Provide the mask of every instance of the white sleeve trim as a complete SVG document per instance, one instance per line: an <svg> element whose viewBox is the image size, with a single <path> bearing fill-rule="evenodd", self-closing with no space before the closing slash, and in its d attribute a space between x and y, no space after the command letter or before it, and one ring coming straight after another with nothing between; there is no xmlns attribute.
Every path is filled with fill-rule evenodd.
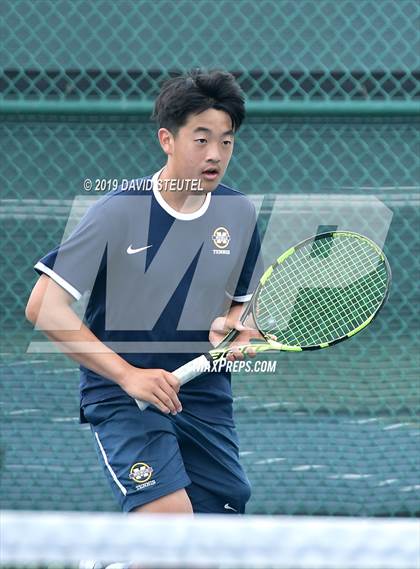
<svg viewBox="0 0 420 569"><path fill-rule="evenodd" d="M247 302L252 298L252 294L251 293L246 295L238 296L233 296L229 294L229 293L225 291L225 293L228 297L228 298L237 302Z"/></svg>
<svg viewBox="0 0 420 569"><path fill-rule="evenodd" d="M70 294L77 300L81 299L82 294L70 284L61 277L51 269L39 261L34 267L36 269L46 274L59 285Z"/></svg>

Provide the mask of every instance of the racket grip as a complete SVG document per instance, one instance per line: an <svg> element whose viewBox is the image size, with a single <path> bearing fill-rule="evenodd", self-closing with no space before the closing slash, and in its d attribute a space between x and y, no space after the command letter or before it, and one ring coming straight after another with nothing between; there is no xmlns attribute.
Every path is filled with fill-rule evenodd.
<svg viewBox="0 0 420 569"><path fill-rule="evenodd" d="M201 355L173 371L172 373L179 379L181 386L193 379L197 377L203 373L210 370L210 361L209 356Z"/></svg>
<svg viewBox="0 0 420 569"><path fill-rule="evenodd" d="M173 371L172 373L177 377L181 386L193 379L205 372L209 370L209 357L205 355L201 355ZM140 400L135 399L136 402L140 410L144 411L150 404L150 403Z"/></svg>

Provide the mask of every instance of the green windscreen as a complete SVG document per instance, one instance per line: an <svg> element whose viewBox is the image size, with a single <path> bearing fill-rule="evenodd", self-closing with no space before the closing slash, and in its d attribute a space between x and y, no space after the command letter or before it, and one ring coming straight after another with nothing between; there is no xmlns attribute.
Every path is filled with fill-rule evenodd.
<svg viewBox="0 0 420 569"><path fill-rule="evenodd" d="M420 512L418 496L419 324L415 309L419 302L419 93L417 3L411 0L193 1L54 1L4 0L0 6L3 24L1 70L1 252L2 412L0 477L3 509L110 510L118 509L98 463L89 427L78 423L78 367L63 355L51 353L42 335L25 320L25 303L37 277L32 265L63 240L90 201L106 194L99 181L137 178L155 173L166 161L149 116L162 79L194 67L223 68L233 73L246 94L248 117L236 136L234 155L223 182L249 195L258 213L265 267L291 246L329 226L366 235L384 249L394 274L389 300L374 323L355 337L330 349L263 357L258 373L234 372L232 383L242 462L253 487L249 513L412 516Z"/></svg>

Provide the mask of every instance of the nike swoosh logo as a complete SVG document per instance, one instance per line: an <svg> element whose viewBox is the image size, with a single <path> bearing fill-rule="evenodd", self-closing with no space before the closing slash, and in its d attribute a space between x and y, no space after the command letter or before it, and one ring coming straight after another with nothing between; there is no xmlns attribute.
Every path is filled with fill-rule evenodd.
<svg viewBox="0 0 420 569"><path fill-rule="evenodd" d="M233 508L228 504L230 503L226 503L224 506L224 509L229 510L233 510L231 511L237 512L237 510Z"/></svg>
<svg viewBox="0 0 420 569"><path fill-rule="evenodd" d="M126 252L130 255L138 253L143 251L151 247L152 245L147 246L139 248L133 249L131 243L129 247L128 247Z"/></svg>

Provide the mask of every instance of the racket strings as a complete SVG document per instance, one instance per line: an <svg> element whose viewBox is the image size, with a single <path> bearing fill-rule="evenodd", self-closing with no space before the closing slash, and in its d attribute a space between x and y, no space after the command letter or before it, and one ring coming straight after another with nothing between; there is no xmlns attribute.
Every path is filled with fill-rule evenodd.
<svg viewBox="0 0 420 569"><path fill-rule="evenodd" d="M351 294L347 294L353 290L344 288L338 288L334 286L337 283L323 282L325 279L325 272L322 280L321 281L318 274L312 275L312 282L311 287L315 286L315 295L310 293L302 296L301 290L299 296L299 300L306 305L311 306L312 320L308 317L308 309L294 314L302 314L301 319L297 318L297 326L304 327L304 331L307 335L309 329L308 324L314 325L314 318L319 329L319 322L323 322L327 329L332 326L336 327L335 332L348 333L353 327L352 316L356 317L360 316L360 310L364 311L366 307ZM340 265L341 273L341 284L343 284L343 274L345 274L345 283L356 280L360 277L360 273L356 274L353 272L349 274L349 267L348 262ZM337 319L337 309L344 318L349 327L336 328L340 323ZM321 300L327 301L327 304L318 301L320 286L321 288ZM352 312L350 312L348 303L349 299L353 301ZM328 294L326 297L325 285L329 285ZM367 289L363 287L364 292L366 295ZM370 297L364 299L368 302ZM343 297L343 292L348 293ZM306 286L305 290L307 293L308 289ZM308 291L313 291L310 287ZM362 316L366 316L363 312ZM335 311L331 309L334 307Z"/></svg>
<svg viewBox="0 0 420 569"><path fill-rule="evenodd" d="M260 291L256 304L256 317L258 326L265 334L281 343L301 346L318 345L344 336L365 322L381 305L387 286L388 276L386 267L377 250L367 241L352 237L340 236L334 239L326 238L308 243L289 257L282 264L275 268L270 277Z"/></svg>
<svg viewBox="0 0 420 569"><path fill-rule="evenodd" d="M315 285L315 291L319 296L319 286L322 286L321 290L324 302L326 300L328 304L318 303L318 310L316 310L317 306L317 296L312 295L300 297L300 300L311 306L311 310L319 329L319 323L323 322L327 329L333 326L335 334L344 334L354 329L354 325L353 318L365 317L366 304L368 305L371 296L366 294L369 290L364 286L363 279L360 281L360 273L355 273L352 266L347 262L340 265L340 285L343 285L343 274L346 282L358 281L358 286L362 285L365 296L359 297L365 301L365 303L361 303L358 298L351 294L353 287L347 288L332 286L337 283L326 282L320 281L319 275L315 275L314 281L311 286ZM337 309L346 326L348 327L340 326L339 318L337 318ZM299 325L305 326L305 321L297 319ZM308 312L306 309L302 314L305 318L308 318ZM349 301L352 302L352 311L349 310ZM304 332L308 332L307 325ZM325 284L330 287L326 290ZM314 324L310 319L308 323ZM326 291L328 294L325 298ZM335 307L335 311L331 309Z"/></svg>

